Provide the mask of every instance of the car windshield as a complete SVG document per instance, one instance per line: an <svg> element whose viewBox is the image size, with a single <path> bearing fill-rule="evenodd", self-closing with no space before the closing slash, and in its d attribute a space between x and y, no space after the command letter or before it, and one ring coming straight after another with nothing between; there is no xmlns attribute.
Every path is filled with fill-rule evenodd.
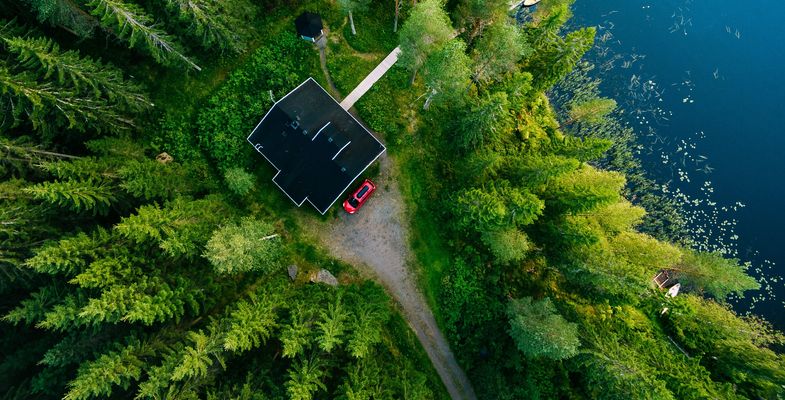
<svg viewBox="0 0 785 400"><path fill-rule="evenodd" d="M348 201L349 204L353 207L357 207L359 205L359 201L353 197L351 197Z"/></svg>
<svg viewBox="0 0 785 400"><path fill-rule="evenodd" d="M371 187L367 186L365 186L357 193L356 197L358 198L362 198L369 189Z"/></svg>

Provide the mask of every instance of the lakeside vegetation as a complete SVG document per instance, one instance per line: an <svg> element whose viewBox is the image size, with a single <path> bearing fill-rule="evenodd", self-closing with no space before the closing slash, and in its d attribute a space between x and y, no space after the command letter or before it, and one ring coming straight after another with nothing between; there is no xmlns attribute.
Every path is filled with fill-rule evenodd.
<svg viewBox="0 0 785 400"><path fill-rule="evenodd" d="M544 0L522 27L508 16L506 1L488 0L399 2L337 1L122 2L105 0L66 2L0 0L2 14L18 17L0 21L1 191L0 258L0 365L2 398L254 398L439 399L448 398L420 345L383 289L307 242L294 207L270 181L272 169L260 160L243 139L273 102L311 75L328 88L315 48L295 35L292 20L303 10L319 11L330 30L326 65L338 90L345 94L393 48L402 45L402 60L355 105L359 116L386 140L409 211L412 246L420 285L461 364L482 399L577 398L673 398L774 399L785 396L785 337L760 318L736 315L722 300L759 286L735 260L693 251L677 215L648 190L635 161L611 130L629 130L613 118L614 105L574 70L593 41L593 28L564 33L571 0ZM651 278L662 270L672 271L683 291L673 299L654 287ZM338 288L307 282L318 268L328 268L342 282ZM558 83L569 98L554 108L548 95ZM299 276L290 283L286 266L297 264Z"/></svg>

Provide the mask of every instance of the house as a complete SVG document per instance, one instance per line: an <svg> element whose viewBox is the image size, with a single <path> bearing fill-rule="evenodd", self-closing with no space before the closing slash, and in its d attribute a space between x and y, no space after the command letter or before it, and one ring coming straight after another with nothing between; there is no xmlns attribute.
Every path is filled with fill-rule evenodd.
<svg viewBox="0 0 785 400"><path fill-rule="evenodd" d="M325 214L346 189L385 151L385 146L367 129L348 112L311 77L274 104L254 129L247 140L278 171L272 181L299 207L306 201L313 205L321 214Z"/></svg>
<svg viewBox="0 0 785 400"><path fill-rule="evenodd" d="M299 36L304 39L315 43L324 33L323 28L322 18L317 14L309 12L305 12L295 19L295 24L296 30Z"/></svg>

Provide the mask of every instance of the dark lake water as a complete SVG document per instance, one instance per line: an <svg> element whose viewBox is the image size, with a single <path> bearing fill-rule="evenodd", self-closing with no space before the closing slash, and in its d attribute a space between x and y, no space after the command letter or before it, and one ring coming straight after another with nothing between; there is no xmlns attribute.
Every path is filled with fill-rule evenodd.
<svg viewBox="0 0 785 400"><path fill-rule="evenodd" d="M782 278L785 264L785 119L785 1L680 0L646 1L624 0L576 0L572 24L578 26L598 26L597 47L588 57L604 81L604 95L614 97L627 112L630 123L637 127L642 146L641 157L654 178L667 185L667 191L684 201L703 247L723 249L752 264L751 272L762 281L764 289L735 302L740 311L751 310L766 317L781 329L785 329L785 289Z"/></svg>

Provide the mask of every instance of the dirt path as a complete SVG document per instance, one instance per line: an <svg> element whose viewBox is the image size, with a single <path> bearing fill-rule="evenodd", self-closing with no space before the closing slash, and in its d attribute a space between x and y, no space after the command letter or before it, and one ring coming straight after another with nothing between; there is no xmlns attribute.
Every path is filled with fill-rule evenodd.
<svg viewBox="0 0 785 400"><path fill-rule="evenodd" d="M403 197L395 177L397 173L393 160L385 152L380 158L380 176L376 179L377 191L356 215L351 215L341 212L338 219L326 222L305 221L303 225L309 229L334 256L352 264L373 276L385 287L402 309L404 317L424 348L452 399L457 400L475 400L476 396L470 382L457 362L424 297L417 287L415 277L407 266L413 259L409 249L408 226ZM317 43L321 67L333 96L340 101L341 97L330 76L326 63L326 38Z"/></svg>
<svg viewBox="0 0 785 400"><path fill-rule="evenodd" d="M349 215L342 212L339 218L319 225L317 235L324 245L337 257L359 267L377 278L399 304L407 321L419 339L446 387L452 399L477 399L469 381L457 362L437 324L425 299L417 287L415 277L407 266L412 259L409 248L408 229L403 198L395 178L395 165L386 153L380 157L381 175L376 181L378 190L356 215Z"/></svg>

